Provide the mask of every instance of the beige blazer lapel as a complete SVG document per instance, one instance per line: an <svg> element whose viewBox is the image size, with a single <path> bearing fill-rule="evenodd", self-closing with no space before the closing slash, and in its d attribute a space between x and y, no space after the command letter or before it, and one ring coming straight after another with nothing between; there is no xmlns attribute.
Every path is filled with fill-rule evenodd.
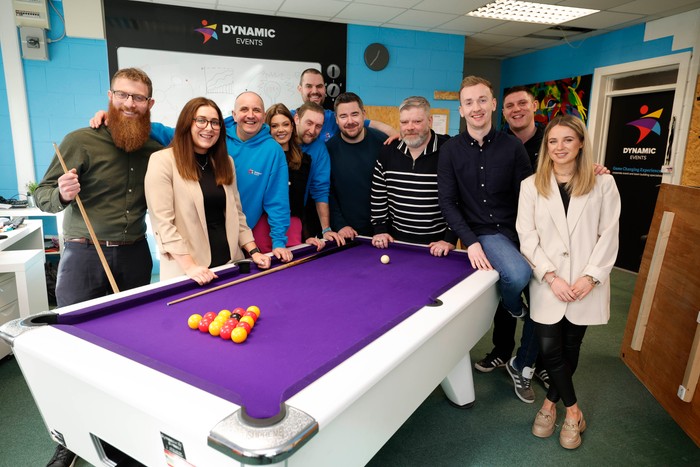
<svg viewBox="0 0 700 467"><path fill-rule="evenodd" d="M188 195L192 200L196 209L197 214L199 222L204 233L206 234L207 230L207 226L205 213L204 206L203 194L198 181L187 180L185 183L187 187Z"/></svg>
<svg viewBox="0 0 700 467"><path fill-rule="evenodd" d="M571 197L568 209L567 216L567 220L570 232L573 232L575 229L577 224L581 218L587 203L588 203L590 193L584 194L586 195L575 197Z"/></svg>
<svg viewBox="0 0 700 467"><path fill-rule="evenodd" d="M570 238L567 217L561 197L559 192L559 188L557 182L553 173L550 175L550 195L545 200L546 205L555 226L563 244L570 250Z"/></svg>

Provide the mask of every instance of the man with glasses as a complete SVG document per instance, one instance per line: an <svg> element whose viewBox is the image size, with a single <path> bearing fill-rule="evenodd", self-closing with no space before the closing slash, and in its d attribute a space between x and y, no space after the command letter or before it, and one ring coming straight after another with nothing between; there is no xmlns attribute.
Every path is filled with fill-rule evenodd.
<svg viewBox="0 0 700 467"><path fill-rule="evenodd" d="M152 260L146 237L144 179L150 155L163 147L150 138L150 110L153 105L151 79L142 71L135 68L120 69L114 74L108 94L108 111L110 126L97 129L83 128L70 133L62 140L59 150L70 172L64 173L58 157L54 157L44 177L34 194L38 207L45 212L64 212L63 231L65 246L59 265L56 288L57 305L61 307L106 295L111 292L111 287L85 223L75 201L78 194L120 291L148 284L151 278ZM48 466L69 466L76 456L60 444Z"/></svg>

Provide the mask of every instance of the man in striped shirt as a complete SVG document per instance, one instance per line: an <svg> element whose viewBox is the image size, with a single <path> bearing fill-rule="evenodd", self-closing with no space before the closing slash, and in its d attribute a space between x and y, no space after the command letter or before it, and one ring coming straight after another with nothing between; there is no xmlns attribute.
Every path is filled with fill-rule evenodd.
<svg viewBox="0 0 700 467"><path fill-rule="evenodd" d="M438 135L431 129L432 121L429 102L425 98L418 96L413 96L404 100L399 108L401 139L383 147L374 167L372 182L371 201L371 219L374 230L373 243L377 248L387 248L390 243L396 240L429 245L431 254L438 256L447 255L455 246L458 238L447 226L440 209L438 201L437 176L438 154L439 147L450 138L446 135Z"/></svg>

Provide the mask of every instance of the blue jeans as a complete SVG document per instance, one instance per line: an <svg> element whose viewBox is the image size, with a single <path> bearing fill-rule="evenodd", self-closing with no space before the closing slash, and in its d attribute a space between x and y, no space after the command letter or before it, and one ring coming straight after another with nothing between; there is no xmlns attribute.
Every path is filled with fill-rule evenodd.
<svg viewBox="0 0 700 467"><path fill-rule="evenodd" d="M533 270L521 254L517 245L502 234L480 235L478 239L487 258L493 267L500 275L498 284L502 302L507 311L518 314L523 306L522 297L522 292L528 285ZM534 331L534 324L528 314L525 318L520 346L516 353L514 365L519 372L525 367L533 368L538 352L538 346Z"/></svg>

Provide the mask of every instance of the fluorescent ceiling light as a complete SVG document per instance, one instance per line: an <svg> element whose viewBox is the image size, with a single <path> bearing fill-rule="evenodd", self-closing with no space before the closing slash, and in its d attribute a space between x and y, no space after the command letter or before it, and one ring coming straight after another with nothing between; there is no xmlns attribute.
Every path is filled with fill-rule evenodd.
<svg viewBox="0 0 700 467"><path fill-rule="evenodd" d="M471 16L512 21L547 24L561 24L590 14L599 12L600 10L577 8L513 0L495 0L495 1L466 14Z"/></svg>

